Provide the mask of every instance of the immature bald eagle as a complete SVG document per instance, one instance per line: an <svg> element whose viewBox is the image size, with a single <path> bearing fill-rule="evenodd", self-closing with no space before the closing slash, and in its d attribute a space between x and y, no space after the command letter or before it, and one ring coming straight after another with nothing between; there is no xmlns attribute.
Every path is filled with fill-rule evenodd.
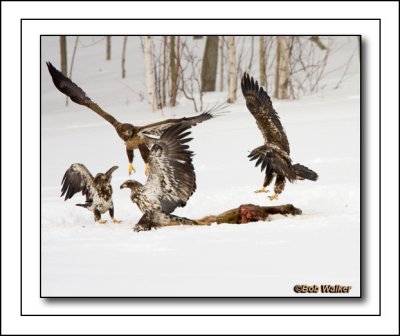
<svg viewBox="0 0 400 336"><path fill-rule="evenodd" d="M65 173L62 182L61 197L65 195L65 201L73 197L72 196L81 191L84 196L86 196L86 200L84 204L76 204L77 206L81 206L93 212L95 221L101 224L106 223L106 220L101 220L101 215L109 210L109 214L113 222L117 223L121 222L114 218L114 207L112 197L112 186L110 185L112 174L118 167L114 166L105 173L98 173L94 178L92 175L84 165L79 163L73 163Z"/></svg>
<svg viewBox="0 0 400 336"><path fill-rule="evenodd" d="M279 118L266 91L251 77L245 72L241 82L242 93L245 98L247 107L256 120L257 125L263 135L264 141L264 145L258 147L251 151L249 157L251 161L257 159L256 166L261 165L261 171L265 170L265 177L263 187L256 192L269 192L264 188L269 185L274 177L276 177L274 189L275 194L269 197L271 200L276 199L279 194L283 191L286 179L292 182L305 179L316 181L318 177L317 173L304 166L297 163L293 165L290 156L290 150L288 140Z"/></svg>
<svg viewBox="0 0 400 336"><path fill-rule="evenodd" d="M195 222L188 219L171 215L172 212L178 207L184 207L190 197L196 189L196 180L194 168L192 162L193 151L188 150L189 146L186 143L193 139L186 137L191 133L187 130L192 126L187 121L174 125L169 128L156 140L151 148L148 159L150 172L147 180L144 185L134 180L128 180L121 185L120 189L127 188L131 188L131 200L137 204L143 215L135 227L135 231L149 230L153 227L167 225L172 221L184 224L194 224Z"/></svg>
<svg viewBox="0 0 400 336"><path fill-rule="evenodd" d="M127 123L122 123L118 121L112 116L106 112L98 105L89 98L83 90L60 72L49 62L47 62L48 69L55 85L58 90L68 96L75 103L86 106L95 112L111 124L117 132L120 138L124 141L129 162L129 175L135 171L133 167L134 150L139 149L141 155L146 164L146 174L148 171L148 159L150 143L144 134L152 134L158 136L167 128L174 124L184 122L191 126L198 124L213 117L213 113L220 108L218 107L213 110L203 112L202 114L193 117L174 119L170 119L142 126L137 126Z"/></svg>

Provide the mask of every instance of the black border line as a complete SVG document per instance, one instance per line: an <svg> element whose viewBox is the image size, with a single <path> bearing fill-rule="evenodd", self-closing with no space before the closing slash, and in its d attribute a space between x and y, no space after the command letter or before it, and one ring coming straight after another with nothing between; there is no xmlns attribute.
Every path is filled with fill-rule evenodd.
<svg viewBox="0 0 400 336"><path fill-rule="evenodd" d="M21 28L21 75L21 109L20 113L21 121L21 219L21 253L20 257L21 261L21 276L20 280L21 288L21 300L20 315L23 316L381 316L381 244L379 240L379 314L356 315L324 314L309 315L299 314L195 314L186 314L182 315L172 314L79 314L75 315L65 314L23 314L22 311L22 216L22 76L22 36L22 26L24 20L34 21L49 20L57 21L92 20L121 21L119 20L142 21L156 20L154 21L166 20L170 21L175 20L183 21L200 20L212 21L225 20L251 21L255 20L270 21L288 20L289 21L333 21L337 20L341 21L358 20L379 20L379 63L381 59L381 19L360 18L318 19L265 19L261 18L257 19L234 19L236 18L222 19L215 18L209 19L116 19L86 19L82 18L76 19L68 19L64 18L60 19L26 19L22 18L20 26ZM56 299L66 300L70 299L74 300L79 299L83 300L88 299L92 300L101 299L137 299L156 300L161 299L167 301L171 299L175 299L185 301L185 299L197 299L214 300L218 301L228 299L252 301L255 299L289 299L293 300L302 299L309 299L328 300L335 299L352 300L362 298L362 252L360 255L360 297L342 297L338 296L326 297L258 297L55 297L46 299L52 301ZM379 237L381 240L381 176L379 176ZM379 174L381 171L381 133L379 128ZM361 191L362 179L360 185L361 200L360 214L360 228L361 230L362 200L362 195ZM381 127L381 106L379 106L379 127ZM381 105L381 84L379 87L379 105ZM381 83L381 64L379 64L379 83ZM360 99L360 120L362 113L362 99ZM361 93L362 91L362 71L360 73ZM328 36L358 36L356 35L333 35ZM97 34L78 35L81 36L96 36ZM361 154L363 153L362 142L360 142L361 150ZM362 58L360 56L360 65L362 70ZM41 172L40 174L40 195L41 193ZM302 34L299 36L308 36L312 34ZM360 252L362 239L360 233ZM41 152L40 154L40 172L41 170ZM41 197L40 199L40 217L41 215ZM360 180L362 168L360 163ZM362 138L362 122L360 134ZM40 147L41 145L41 130L40 132ZM124 36L114 34L111 36ZM48 36L60 36L58 35L45 35ZM40 127L41 125L41 113L40 115ZM236 35L234 36L245 36L247 35ZM40 245L40 255L41 253L41 243ZM141 36L142 35L131 35L133 36ZM41 84L40 86L40 95L41 93Z"/></svg>

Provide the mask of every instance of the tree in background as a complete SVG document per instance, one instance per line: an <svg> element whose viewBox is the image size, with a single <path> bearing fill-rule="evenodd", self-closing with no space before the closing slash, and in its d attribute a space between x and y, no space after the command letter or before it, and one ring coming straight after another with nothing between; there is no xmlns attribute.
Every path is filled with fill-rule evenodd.
<svg viewBox="0 0 400 336"><path fill-rule="evenodd" d="M125 64L126 60L126 50L127 40L128 36L124 36L123 45L121 61L121 64L122 78L125 78L126 74Z"/></svg>
<svg viewBox="0 0 400 336"><path fill-rule="evenodd" d="M106 60L110 60L111 58L111 36L106 36Z"/></svg>
<svg viewBox="0 0 400 336"><path fill-rule="evenodd" d="M227 38L228 42L228 56L229 78L229 90L227 102L229 103L233 103L236 101L237 79L236 55L236 53L235 36L230 36Z"/></svg>
<svg viewBox="0 0 400 336"><path fill-rule="evenodd" d="M170 39L170 70L171 84L170 105L172 106L176 106L176 100L178 89L179 72L180 64L180 37L178 36L175 44L175 36L171 36Z"/></svg>
<svg viewBox="0 0 400 336"><path fill-rule="evenodd" d="M206 42L202 66L201 75L201 91L205 92L216 91L216 80L218 60L218 36L208 36Z"/></svg>
<svg viewBox="0 0 400 336"><path fill-rule="evenodd" d="M260 73L259 80L260 85L264 87L267 87L266 67L266 41L265 36L259 36L259 69Z"/></svg>
<svg viewBox="0 0 400 336"><path fill-rule="evenodd" d="M180 90L183 94L185 98L189 100L193 103L195 111L199 112L203 110L203 99L204 93L201 89L201 82L200 67L202 63L202 59L198 55L193 47L189 47L188 42L184 40L182 43L182 59L180 65L180 71L179 73L181 78L180 83Z"/></svg>
<svg viewBox="0 0 400 336"><path fill-rule="evenodd" d="M60 36L60 55L61 65L60 63L61 72L66 76L68 76L67 70L68 72L67 65L67 47L66 36Z"/></svg>
<svg viewBox="0 0 400 336"><path fill-rule="evenodd" d="M220 36L219 42L220 54L219 60L220 64L220 86L219 90L222 91L224 90L224 61L225 63L224 56L224 46L225 42L224 40L224 36Z"/></svg>
<svg viewBox="0 0 400 336"><path fill-rule="evenodd" d="M290 58L292 37L288 36L276 36L276 60L275 83L275 89L274 94L275 98L283 99L287 99L289 98L290 74Z"/></svg>
<svg viewBox="0 0 400 336"><path fill-rule="evenodd" d="M148 100L153 111L166 106L176 106L178 97L183 97L193 102L195 111L201 111L205 94L210 90L215 91L217 84L220 91L225 91L229 104L237 100L237 80L245 71L249 71L268 92L277 99L296 99L330 87L337 88L345 81L352 68L352 58L360 54L361 49L360 40L357 36L349 37L323 36L265 36L257 37L245 36L160 36L153 36L149 39L144 37L139 37L144 55L146 82L145 89L138 91L122 82L126 87L139 96L140 100ZM59 36L56 41L60 46L61 69L67 76L71 76L76 51L80 48L88 48L100 44L99 57L104 61L104 42L106 42L106 53L111 57L111 51L107 52L112 36L88 37L72 40L68 36L68 42L75 42L68 56L67 55L67 36ZM121 73L122 79L127 75L125 68L135 58L127 54L127 36L113 37L114 49L119 42L122 48ZM346 44L346 40L354 45L353 55L337 58L335 63L330 62L331 56L337 52L342 52ZM333 82L324 80L328 75L331 80L333 72L339 72L339 76L334 75ZM79 63L80 57L78 51L75 63Z"/></svg>
<svg viewBox="0 0 400 336"><path fill-rule="evenodd" d="M167 75L167 56L168 40L167 36L163 36L163 55L162 74L162 83L161 102L163 107L166 106L166 95Z"/></svg>
<svg viewBox="0 0 400 336"><path fill-rule="evenodd" d="M144 51L145 61L146 75L147 91L148 101L151 107L153 112L158 109L158 104L156 92L156 81L154 69L153 57L153 53L152 40L151 36L145 36L144 39Z"/></svg>

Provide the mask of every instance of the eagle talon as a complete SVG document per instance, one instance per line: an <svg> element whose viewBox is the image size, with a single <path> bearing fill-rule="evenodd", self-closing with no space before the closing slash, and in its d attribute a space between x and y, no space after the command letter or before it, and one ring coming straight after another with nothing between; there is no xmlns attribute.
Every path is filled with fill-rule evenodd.
<svg viewBox="0 0 400 336"><path fill-rule="evenodd" d="M150 171L148 163L146 163L145 166L145 175L148 176L149 176Z"/></svg>
<svg viewBox="0 0 400 336"><path fill-rule="evenodd" d="M118 220L114 218L113 217L112 222L118 224L122 222L122 220Z"/></svg>
<svg viewBox="0 0 400 336"><path fill-rule="evenodd" d="M129 175L133 174L132 173L132 172L135 173L136 171L133 166L132 163L130 163L128 169Z"/></svg>
<svg viewBox="0 0 400 336"><path fill-rule="evenodd" d="M255 193L269 193L269 190L265 189L265 187L263 187L260 189L255 191Z"/></svg>
<svg viewBox="0 0 400 336"><path fill-rule="evenodd" d="M268 198L272 201L278 199L278 196L279 195L275 194L271 196L268 196Z"/></svg>
<svg viewBox="0 0 400 336"><path fill-rule="evenodd" d="M101 219L97 222L100 224L104 224L107 223L107 220Z"/></svg>

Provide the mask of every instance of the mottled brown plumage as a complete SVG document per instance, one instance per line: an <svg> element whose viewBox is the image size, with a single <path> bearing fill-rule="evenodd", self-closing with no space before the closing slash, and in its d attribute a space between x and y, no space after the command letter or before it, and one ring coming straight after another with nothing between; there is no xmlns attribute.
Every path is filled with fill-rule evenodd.
<svg viewBox="0 0 400 336"><path fill-rule="evenodd" d="M132 180L125 181L120 188L128 188L132 191L130 196L132 201L137 204L143 215L136 227L136 231L145 230L149 230L151 227L161 225L168 225L172 217L176 223L177 217L170 214L178 207L184 207L189 199L196 189L196 180L194 168L192 162L193 153L189 149L188 142L193 139L187 137L189 134L190 123L183 122L183 123L173 125L162 134L159 139L153 139L153 144L150 151L148 160L150 172L147 180L144 185L136 181ZM191 221L184 218L180 218L183 221Z"/></svg>
<svg viewBox="0 0 400 336"><path fill-rule="evenodd" d="M286 178L290 182L306 179L314 181L318 180L318 175L313 171L306 167L299 164L293 164L290 155L290 149L288 140L279 118L266 91L251 77L245 72L241 81L242 92L246 102L246 106L255 119L264 139L264 144L252 150L249 156L250 161L256 160L256 166L261 165L261 170L265 170L265 177L262 191L265 191L264 187L267 187L275 177L274 195L269 198L274 199L284 190Z"/></svg>
<svg viewBox="0 0 400 336"><path fill-rule="evenodd" d="M101 219L101 215L108 210L113 222L118 222L114 217L114 207L112 197L112 186L110 185L112 174L118 167L114 166L105 173L99 173L94 177L84 165L80 163L73 163L65 173L62 182L61 197L65 195L65 201L73 197L76 193L81 192L86 198L84 204L76 204L77 206L81 206L94 213L94 217L96 222L104 223L105 221Z"/></svg>
<svg viewBox="0 0 400 336"><path fill-rule="evenodd" d="M164 130L172 125L184 122L188 125L193 126L204 121L211 119L215 110L206 111L197 116L177 119L169 119L139 127L129 123L122 123L117 120L89 98L83 90L59 71L49 62L47 62L48 69L52 78L53 82L58 90L68 96L75 103L86 106L110 123L115 129L119 136L124 142L126 147L126 151L130 165L130 174L131 172L135 149L139 149L143 160L148 163L147 158L149 154L149 148L151 144L145 134L160 136Z"/></svg>

